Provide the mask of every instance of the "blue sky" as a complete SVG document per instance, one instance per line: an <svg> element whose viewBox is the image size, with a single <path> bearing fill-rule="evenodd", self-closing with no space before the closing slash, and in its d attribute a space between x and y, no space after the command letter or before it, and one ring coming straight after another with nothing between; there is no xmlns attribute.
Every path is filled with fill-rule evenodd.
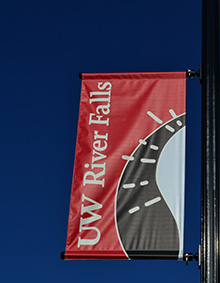
<svg viewBox="0 0 220 283"><path fill-rule="evenodd" d="M60 1L16 1L12 0L1 3L0 12L0 74L1 78L0 89L1 152L0 205L1 242L0 267L0 278L1 282L103 282L199 282L200 276L196 261L186 266L185 262L169 261L61 261L60 254L65 248L67 225L77 127L78 109L81 83L78 77L78 72L112 72L183 71L189 68L198 69L201 61L201 1L149 0L75 1L66 0ZM201 87L196 77L193 81L187 80L187 153L185 231L184 251L196 253L200 240L200 181Z"/></svg>

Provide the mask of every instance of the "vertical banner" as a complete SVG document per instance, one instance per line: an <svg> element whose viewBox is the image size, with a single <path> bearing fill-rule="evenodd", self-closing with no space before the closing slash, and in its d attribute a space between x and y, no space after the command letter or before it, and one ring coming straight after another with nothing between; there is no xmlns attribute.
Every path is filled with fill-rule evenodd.
<svg viewBox="0 0 220 283"><path fill-rule="evenodd" d="M117 73L95 74L82 74L82 85L74 170L69 215L66 249L63 258L68 259L132 259L139 258L182 259L183 253L184 199L185 165L185 120L186 72L158 73Z"/></svg>

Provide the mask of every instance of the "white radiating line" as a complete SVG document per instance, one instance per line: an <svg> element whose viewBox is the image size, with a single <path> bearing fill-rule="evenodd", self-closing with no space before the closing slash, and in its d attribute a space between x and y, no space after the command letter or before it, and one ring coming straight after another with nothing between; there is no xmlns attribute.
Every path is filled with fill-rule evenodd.
<svg viewBox="0 0 220 283"><path fill-rule="evenodd" d="M151 145L150 148L154 150L158 150L159 148L159 147L155 145Z"/></svg>
<svg viewBox="0 0 220 283"><path fill-rule="evenodd" d="M143 163L154 163L157 161L155 159L151 159L141 158L140 162L141 161Z"/></svg>
<svg viewBox="0 0 220 283"><path fill-rule="evenodd" d="M182 126L182 122L179 120L177 121L176 122L178 126Z"/></svg>
<svg viewBox="0 0 220 283"><path fill-rule="evenodd" d="M146 180L139 183L141 184L139 185L144 186L149 184L149 181Z"/></svg>
<svg viewBox="0 0 220 283"><path fill-rule="evenodd" d="M175 132L175 129L168 125L166 125L165 128L171 132Z"/></svg>
<svg viewBox="0 0 220 283"><path fill-rule="evenodd" d="M152 205L160 201L161 199L161 197L157 197L153 199L144 203L145 206L147 207Z"/></svg>
<svg viewBox="0 0 220 283"><path fill-rule="evenodd" d="M130 183L128 184L124 184L123 187L125 189L134 188L135 186L135 184L134 183Z"/></svg>
<svg viewBox="0 0 220 283"><path fill-rule="evenodd" d="M134 160L134 157L125 155L124 156L123 154L122 159L132 161Z"/></svg>
<svg viewBox="0 0 220 283"><path fill-rule="evenodd" d="M140 139L139 142L140 144L145 145L148 143L144 140Z"/></svg>
<svg viewBox="0 0 220 283"><path fill-rule="evenodd" d="M130 214L131 214L138 211L139 209L140 211L140 207L138 206L137 206L133 208L128 211Z"/></svg>
<svg viewBox="0 0 220 283"><path fill-rule="evenodd" d="M160 124L161 124L164 122L160 119L150 111L148 111L147 114L153 119Z"/></svg>
<svg viewBox="0 0 220 283"><path fill-rule="evenodd" d="M170 109L169 111L173 118L176 118L177 116L173 109Z"/></svg>

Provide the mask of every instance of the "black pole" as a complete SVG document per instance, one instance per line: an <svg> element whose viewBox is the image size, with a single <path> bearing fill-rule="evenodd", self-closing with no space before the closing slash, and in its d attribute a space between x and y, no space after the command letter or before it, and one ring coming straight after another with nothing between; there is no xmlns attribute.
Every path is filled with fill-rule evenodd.
<svg viewBox="0 0 220 283"><path fill-rule="evenodd" d="M219 0L203 0L202 9L202 88L202 187L201 220L201 282L206 283L220 282L219 251L219 197L219 177L220 173L219 168L219 155L220 151L219 134L220 125L219 112L219 42Z"/></svg>

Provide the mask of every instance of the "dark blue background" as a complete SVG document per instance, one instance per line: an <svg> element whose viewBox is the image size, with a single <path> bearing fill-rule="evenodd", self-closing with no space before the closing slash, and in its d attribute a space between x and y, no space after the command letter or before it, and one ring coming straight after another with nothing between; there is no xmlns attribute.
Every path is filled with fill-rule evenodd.
<svg viewBox="0 0 220 283"><path fill-rule="evenodd" d="M118 72L159 71L183 71L189 68L198 69L201 61L201 1L152 0L72 1L68 0L60 1L13 1L2 1L0 8L0 110L1 138L0 219L0 241L1 245L0 258L0 282L7 282L131 282L200 282L199 271L196 262L190 263L187 268L185 262L171 261L72 261L68 262L60 260L60 253L65 246L78 114L78 108L81 82L78 77L78 72ZM200 241L200 173L201 91L199 81L196 77L193 81L187 81L187 157L185 231L185 252L196 252Z"/></svg>

